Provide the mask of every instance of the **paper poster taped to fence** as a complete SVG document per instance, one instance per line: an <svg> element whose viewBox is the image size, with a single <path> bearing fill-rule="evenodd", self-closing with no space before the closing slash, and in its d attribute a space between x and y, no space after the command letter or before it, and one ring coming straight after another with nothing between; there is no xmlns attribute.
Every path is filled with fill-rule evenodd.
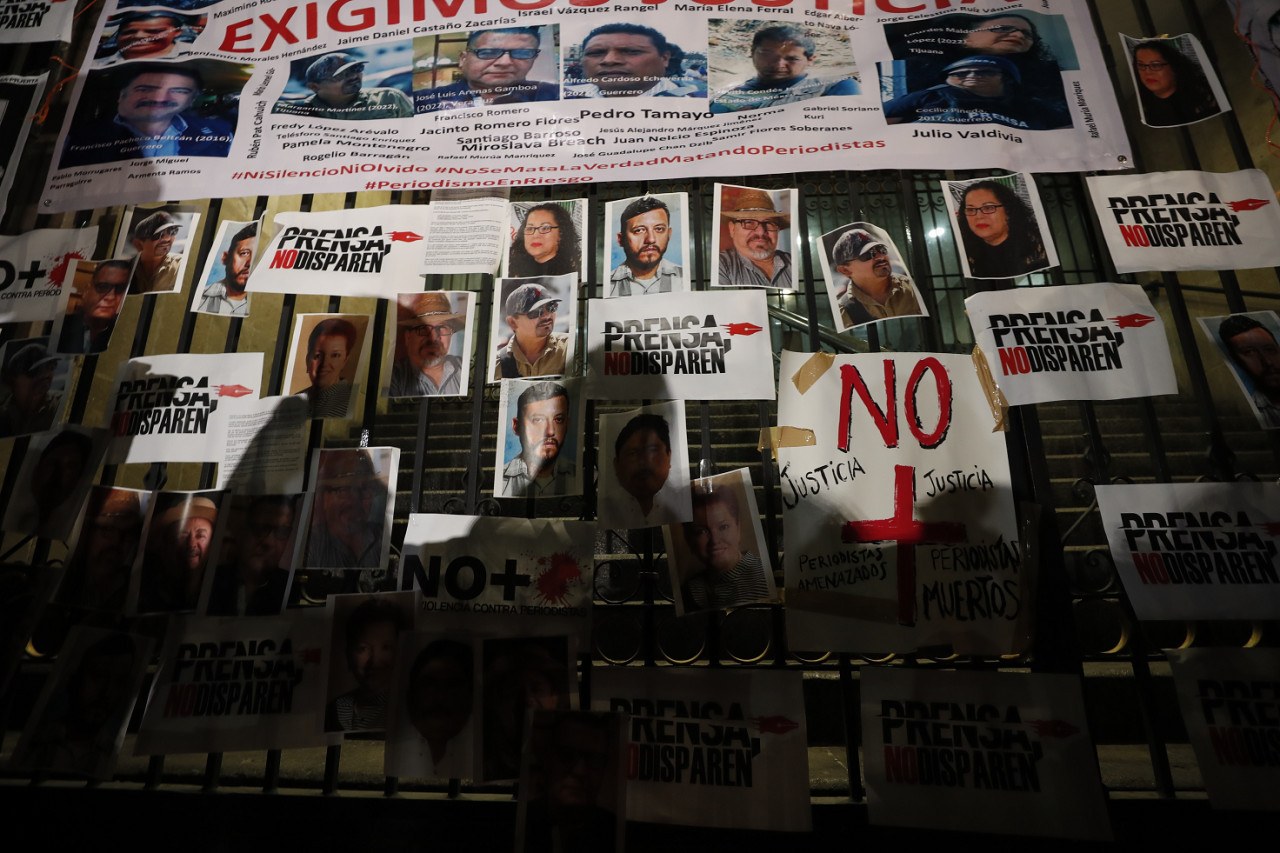
<svg viewBox="0 0 1280 853"><path fill-rule="evenodd" d="M590 300L588 313L587 396L594 399L671 399L724 400L775 399L770 323L764 290L717 292L659 293L640 299Z"/></svg>
<svg viewBox="0 0 1280 853"><path fill-rule="evenodd" d="M1142 620L1211 619L1239 620L1280 618L1280 486L1266 483L1233 482L1229 483L1172 483L1097 486L1096 493L1113 560L1137 616Z"/></svg>
<svg viewBox="0 0 1280 853"><path fill-rule="evenodd" d="M452 630L418 631L402 634L399 652L400 665L397 669L389 705L383 769L388 776L438 779L475 778L477 762L476 749L481 703L477 695L479 652L477 640Z"/></svg>
<svg viewBox="0 0 1280 853"><path fill-rule="evenodd" d="M1197 648L1167 650L1179 703L1211 805L1216 809L1280 810L1280 802L1274 794L1280 781L1280 717L1277 710L1277 675L1280 671L1280 650L1272 648Z"/></svg>
<svg viewBox="0 0 1280 853"><path fill-rule="evenodd" d="M698 826L800 832L811 830L806 717L799 673L794 671L603 668L593 672L591 710L628 713L627 816L630 820Z"/></svg>
<svg viewBox="0 0 1280 853"><path fill-rule="evenodd" d="M517 626L533 626L559 620L584 643L589 641L590 612L593 595L595 523L502 517L482 517L436 514L410 514L403 551L404 577L423 593L423 607L433 620L445 616L459 618L471 631L483 620L502 624L509 634Z"/></svg>
<svg viewBox="0 0 1280 853"><path fill-rule="evenodd" d="M1105 400L1178 393L1176 379L1164 326L1142 287L1135 285L1092 283L981 292L965 299L966 311L977 343L1000 390L1010 406L1064 400Z"/></svg>
<svg viewBox="0 0 1280 853"><path fill-rule="evenodd" d="M1109 841L1112 831L1077 676L1014 673L922 671L873 667L862 670L861 712L869 815L872 824L936 829Z"/></svg>
<svg viewBox="0 0 1280 853"><path fill-rule="evenodd" d="M0 237L0 323L44 321L56 314L61 288L76 260L89 260L96 248L98 227L94 225L78 229L38 229L13 237Z"/></svg>
<svg viewBox="0 0 1280 853"><path fill-rule="evenodd" d="M1203 332L1213 342L1261 427L1265 429L1280 429L1280 318L1275 311L1257 311L1224 316L1197 318Z"/></svg>
<svg viewBox="0 0 1280 853"><path fill-rule="evenodd" d="M33 123L28 117L38 110L37 104L44 90L48 74L34 76L0 75L0 152L4 152L0 167L0 216L7 208L8 196L17 174L27 136Z"/></svg>
<svg viewBox="0 0 1280 853"><path fill-rule="evenodd" d="M0 44L49 42L69 42L77 4L74 0L0 0Z"/></svg>
<svg viewBox="0 0 1280 853"><path fill-rule="evenodd" d="M784 514L784 563L789 643L792 648L871 652L904 652L931 646L948 647L961 654L1017 653L1028 644L1034 590L1019 538L1004 434L993 431L992 415L970 357L944 354L874 354L831 357L783 351L780 377L779 424L812 434L812 441L781 446L777 452Z"/></svg>
<svg viewBox="0 0 1280 853"><path fill-rule="evenodd" d="M1280 265L1280 244L1274 238L1280 230L1280 204L1265 173L1256 169L1228 173L1184 172L1162 172L1139 175L1093 176L1086 178L1101 228L1118 272L1243 269Z"/></svg>
<svg viewBox="0 0 1280 853"><path fill-rule="evenodd" d="M107 425L113 435L107 461L113 464L143 462L221 462L229 421L238 414L252 410L259 395L263 366L263 353L253 353L177 354L141 357L124 362L118 368L107 408Z"/></svg>
<svg viewBox="0 0 1280 853"><path fill-rule="evenodd" d="M138 755L311 747L337 744L343 736L323 734L324 698L328 634L328 614L325 608L303 608L268 617L186 618L173 621L134 749Z"/></svg>
<svg viewBox="0 0 1280 853"><path fill-rule="evenodd" d="M121 26L119 16L104 16L93 36L104 49L77 79L41 208L53 212L145 198L203 198L213 185L229 196L568 184L834 169L855 157L864 168L911 168L924 161L946 169L1004 168L1027 172L1127 169L1132 162L1115 96L1087 9L1069 0L980 0L970 3L846 3L841 10L822 0L789 0L776 9L736 4L732 7L645 6L641 32L596 32L634 9L606 0L587 6L567 0L497 6L467 3L296 4L293 0L221 0L201 9L208 17L171 39L162 69L131 61L125 45L113 54L107 35ZM796 34L769 27L796 26L815 46L800 67L777 63ZM151 110L137 93L158 85L170 92L163 109ZM621 41L638 41L622 63L616 48Z"/></svg>
<svg viewBox="0 0 1280 853"><path fill-rule="evenodd" d="M274 223L275 233L249 279L250 290L262 292L391 298L418 280L424 250L421 242L428 222L425 205L390 205L378 207L316 212L293 212L277 214Z"/></svg>

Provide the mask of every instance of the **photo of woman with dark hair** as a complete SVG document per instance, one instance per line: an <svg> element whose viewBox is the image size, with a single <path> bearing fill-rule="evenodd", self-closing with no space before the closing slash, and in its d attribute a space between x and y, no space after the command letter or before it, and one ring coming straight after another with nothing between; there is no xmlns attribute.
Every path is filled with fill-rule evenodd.
<svg viewBox="0 0 1280 853"><path fill-rule="evenodd" d="M998 180L984 179L966 185L955 215L962 240L969 276L973 278L1009 278L1023 275L1051 266L1036 217L1031 208L1013 189Z"/></svg>
<svg viewBox="0 0 1280 853"><path fill-rule="evenodd" d="M350 418L357 387L357 377L367 369L370 315L345 314L337 315L300 314L295 317L290 359L287 369L287 393L307 398L310 418Z"/></svg>
<svg viewBox="0 0 1280 853"><path fill-rule="evenodd" d="M1126 39L1130 44L1130 55L1143 122L1148 126L1165 127L1189 124L1217 115L1223 111L1204 71L1179 49L1178 43L1179 39L1152 39L1136 42Z"/></svg>
<svg viewBox="0 0 1280 853"><path fill-rule="evenodd" d="M519 225L513 228L507 275L513 277L579 274L581 265L581 252L579 236L571 212L563 203L545 202L529 208L525 213Z"/></svg>

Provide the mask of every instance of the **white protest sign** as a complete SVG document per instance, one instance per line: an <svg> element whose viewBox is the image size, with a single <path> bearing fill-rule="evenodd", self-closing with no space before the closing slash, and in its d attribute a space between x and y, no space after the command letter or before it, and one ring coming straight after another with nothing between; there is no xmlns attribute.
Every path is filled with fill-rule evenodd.
<svg viewBox="0 0 1280 853"><path fill-rule="evenodd" d="M904 652L927 646L949 646L961 654L1008 654L1026 647L1033 606L1021 551L1004 435L993 431L991 413L969 357L943 354L873 354L833 357L783 351L778 423L812 440L784 442L778 453L784 516L784 557L789 644L792 648L871 652Z"/></svg>
<svg viewBox="0 0 1280 853"><path fill-rule="evenodd" d="M56 313L60 293L68 272L76 261L90 259L97 242L97 225L78 229L38 229L13 237L0 237L0 322L46 321Z"/></svg>
<svg viewBox="0 0 1280 853"><path fill-rule="evenodd" d="M1104 400L1178 393L1165 329L1145 292L1137 285L1094 283L982 292L965 299L966 311L977 342L1002 393L1010 405L1067 400Z"/></svg>
<svg viewBox="0 0 1280 853"><path fill-rule="evenodd" d="M1280 576L1277 572L1277 552L1280 541L1280 485L1251 482L1222 483L1169 483L1097 486L1096 493L1113 560L1138 618L1146 620L1207 619L1280 619Z"/></svg>

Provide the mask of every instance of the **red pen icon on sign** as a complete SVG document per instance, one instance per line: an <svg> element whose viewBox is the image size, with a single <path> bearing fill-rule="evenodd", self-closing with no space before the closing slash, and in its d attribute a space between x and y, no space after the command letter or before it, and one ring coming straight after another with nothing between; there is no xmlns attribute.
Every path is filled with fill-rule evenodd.
<svg viewBox="0 0 1280 853"><path fill-rule="evenodd" d="M763 327L747 322L741 323L729 323L724 326L729 335L738 335L749 336L757 333L763 331Z"/></svg>

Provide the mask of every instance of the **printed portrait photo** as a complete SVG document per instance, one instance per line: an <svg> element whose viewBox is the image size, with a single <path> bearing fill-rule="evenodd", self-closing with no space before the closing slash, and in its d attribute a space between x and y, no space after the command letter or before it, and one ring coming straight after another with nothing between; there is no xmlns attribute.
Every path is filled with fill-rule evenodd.
<svg viewBox="0 0 1280 853"><path fill-rule="evenodd" d="M966 181L941 181L948 206L948 211L965 275L977 279L1001 279L1017 277L1058 265L1058 257L1047 226L1047 218L1034 182L1028 173L1016 173L1010 175Z"/></svg>
<svg viewBox="0 0 1280 853"><path fill-rule="evenodd" d="M731 608L747 604L777 601L777 595L769 555L763 551L765 541L749 472L745 468L694 481L691 486L692 521L664 526L663 533L677 614L681 616L695 612Z"/></svg>
<svg viewBox="0 0 1280 853"><path fill-rule="evenodd" d="M476 763L476 711L479 707L477 666L479 659L476 640L455 636L456 632L418 631L402 635L396 688L391 698L385 753L385 772L388 776L429 779L474 778Z"/></svg>
<svg viewBox="0 0 1280 853"><path fill-rule="evenodd" d="M421 36L414 40L412 84L415 110L420 113L559 100L561 95L559 64L559 27L555 25L539 26L506 26Z"/></svg>
<svg viewBox="0 0 1280 853"><path fill-rule="evenodd" d="M574 24L564 26L564 98L621 98L630 97L705 98L707 93L707 66L703 51L708 39L706 25L695 19L683 19L680 32L662 31L642 24L618 21L595 25ZM667 108L676 109L679 102L673 101Z"/></svg>
<svg viewBox="0 0 1280 853"><path fill-rule="evenodd" d="M898 249L887 233L878 226L868 222L854 222L822 235L820 257L832 313L837 329L845 331L883 319L928 315L924 303Z"/></svg>
<svg viewBox="0 0 1280 853"><path fill-rule="evenodd" d="M883 26L894 60L877 64L886 123L996 124L1023 130L1043 130L1073 126L1063 81L1063 72L1078 69L1078 62L1065 17L1018 9L1014 12L989 14L949 13L917 21L889 23Z"/></svg>
<svg viewBox="0 0 1280 853"><path fill-rule="evenodd" d="M295 557L304 494L237 494L232 498L210 593L205 610L210 616L250 616L279 614L283 609L287 600Z"/></svg>
<svg viewBox="0 0 1280 853"><path fill-rule="evenodd" d="M324 449L313 453L310 482L315 484L309 495L310 502L303 514L310 519L303 568L339 571L358 569L378 569L387 565L400 451L391 447ZM370 582L381 580L370 574Z"/></svg>
<svg viewBox="0 0 1280 853"><path fill-rule="evenodd" d="M181 288L192 245L196 236L201 214L190 208L174 206L152 207L136 207L126 208L124 220L115 250L115 256L124 258L133 257L134 265L129 286L129 295L140 294L178 292Z"/></svg>
<svg viewBox="0 0 1280 853"><path fill-rule="evenodd" d="M175 60L188 54L194 41L207 25L208 16L184 14L173 9L156 8L122 12L109 16L103 25L93 62L96 68L111 67L127 61Z"/></svg>
<svg viewBox="0 0 1280 853"><path fill-rule="evenodd" d="M601 526L628 529L651 527L690 520L689 462L684 400L676 400L616 414L601 414L599 434L599 490L598 521Z"/></svg>
<svg viewBox="0 0 1280 853"><path fill-rule="evenodd" d="M513 277L574 275L578 280L586 266L587 243L582 237L586 233L587 199L533 202L513 202L510 206L510 241L506 259L506 276Z"/></svg>
<svg viewBox="0 0 1280 853"><path fill-rule="evenodd" d="M287 373L286 394L304 396L308 400L310 418L352 418L357 393L362 386L368 369L370 343L368 333L371 316L360 314L299 314L295 318Z"/></svg>
<svg viewBox="0 0 1280 853"><path fill-rule="evenodd" d="M576 649L572 638L567 636L489 638L482 641L481 779L485 781L518 779L527 711L563 711L571 708L570 689L574 682L573 667Z"/></svg>
<svg viewBox="0 0 1280 853"><path fill-rule="evenodd" d="M1143 123L1152 127L1165 127L1189 125L1218 115L1231 108L1218 78L1195 35L1184 34L1168 38L1137 39L1126 35L1122 37Z"/></svg>
<svg viewBox="0 0 1280 853"><path fill-rule="evenodd" d="M494 497L536 497L578 495L582 493L582 438L584 434L583 403L580 380L502 380L499 410L500 416L495 465Z"/></svg>
<svg viewBox="0 0 1280 853"><path fill-rule="evenodd" d="M60 422L70 380L71 359L58 356L50 351L48 337L9 340L4 346L0 358L0 439L48 431Z"/></svg>
<svg viewBox="0 0 1280 853"><path fill-rule="evenodd" d="M861 94L861 79L846 33L838 29L808 22L800 26L774 20L714 19L709 20L710 43L707 54L711 112L717 114L769 108L823 97Z"/></svg>
<svg viewBox="0 0 1280 853"><path fill-rule="evenodd" d="M225 522L222 511L230 499L230 493L224 489L198 492L158 492L154 500L144 536L144 547L135 576L136 604L132 611L139 614L188 612L196 610L211 574L218 561L217 552L224 535Z"/></svg>
<svg viewBox="0 0 1280 853"><path fill-rule="evenodd" d="M61 604L78 609L119 614L123 611L130 588L132 569L139 554L145 517L149 510L153 496L153 492L98 485L91 487L77 526L67 566L56 599Z"/></svg>
<svg viewBox="0 0 1280 853"><path fill-rule="evenodd" d="M555 840L562 843L564 849L590 850L605 853L622 850L625 825L625 794L624 755L629 743L622 713L536 710L530 712L518 794L516 850L525 853L555 849Z"/></svg>
<svg viewBox="0 0 1280 853"><path fill-rule="evenodd" d="M606 203L605 216L609 235L617 235L612 239L604 238L608 252L605 270L604 297L609 298L690 290L690 253L688 199L687 193L663 193L623 199Z"/></svg>
<svg viewBox="0 0 1280 853"><path fill-rule="evenodd" d="M328 732L384 731L386 727L402 636L410 634L414 625L416 592L407 591L368 595L358 594L330 596L327 608L331 614L325 720L324 730Z"/></svg>
<svg viewBox="0 0 1280 853"><path fill-rule="evenodd" d="M718 226L712 233L712 253L717 259L716 275L713 285L719 287L761 287L791 290L798 287L799 269L792 259L797 258L796 229L791 228L793 219L798 220L798 193L791 189L767 190L716 183L714 219Z"/></svg>
<svg viewBox="0 0 1280 853"><path fill-rule="evenodd" d="M108 438L107 430L69 425L33 438L22 461L17 480L4 514L3 527L6 531L65 541L69 539L93 480L105 454Z"/></svg>
<svg viewBox="0 0 1280 853"><path fill-rule="evenodd" d="M227 157L236 131L241 93L252 72L253 65L204 58L179 61L126 62L110 68L89 71L81 90L65 138L57 168L68 168L160 157Z"/></svg>
<svg viewBox="0 0 1280 853"><path fill-rule="evenodd" d="M1280 320L1275 311L1262 311L1212 317L1200 317L1199 322L1206 336L1213 342L1249 404L1261 427L1265 429L1280 429Z"/></svg>
<svg viewBox="0 0 1280 853"><path fill-rule="evenodd" d="M493 348L489 361L489 382L515 378L560 376L572 372L577 322L577 275L500 278L495 283L490 338Z"/></svg>
<svg viewBox="0 0 1280 853"><path fill-rule="evenodd" d="M106 350L119 317L134 269L137 257L121 257L103 261L77 261L73 263L69 287L63 287L53 333L54 351L67 354L96 354Z"/></svg>
<svg viewBox="0 0 1280 853"><path fill-rule="evenodd" d="M475 294L464 291L431 291L401 294L396 297L396 328L384 375L389 377L389 386L384 389L384 395L394 398L453 397L465 395L468 391L474 322Z"/></svg>
<svg viewBox="0 0 1280 853"><path fill-rule="evenodd" d="M249 278L257 258L261 232L260 223L225 220L220 223L214 243L206 256L204 269L192 294L191 310L199 313L238 317L249 317L251 301Z"/></svg>
<svg viewBox="0 0 1280 853"><path fill-rule="evenodd" d="M342 50L307 55L290 61L288 79L271 112L276 115L346 121L361 121L409 118L414 115L412 95L413 41L380 41L368 46L344 46Z"/></svg>
<svg viewBox="0 0 1280 853"><path fill-rule="evenodd" d="M80 624L72 628L57 657L52 674L48 678L10 759L10 768L43 771L105 780L110 778L154 647L152 639Z"/></svg>

